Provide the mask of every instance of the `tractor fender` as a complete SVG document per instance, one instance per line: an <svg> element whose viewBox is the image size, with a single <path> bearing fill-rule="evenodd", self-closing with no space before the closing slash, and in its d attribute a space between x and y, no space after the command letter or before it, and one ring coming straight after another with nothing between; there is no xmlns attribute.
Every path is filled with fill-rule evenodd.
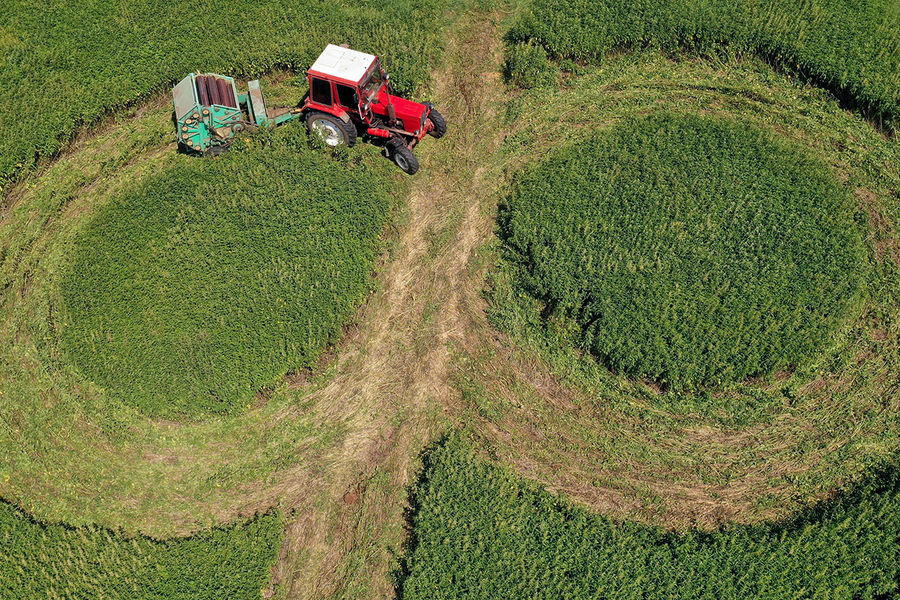
<svg viewBox="0 0 900 600"><path fill-rule="evenodd" d="M306 117L311 112L315 111L327 113L341 119L345 123L350 124L351 119L347 111L337 108L322 106L317 104L306 107Z"/></svg>

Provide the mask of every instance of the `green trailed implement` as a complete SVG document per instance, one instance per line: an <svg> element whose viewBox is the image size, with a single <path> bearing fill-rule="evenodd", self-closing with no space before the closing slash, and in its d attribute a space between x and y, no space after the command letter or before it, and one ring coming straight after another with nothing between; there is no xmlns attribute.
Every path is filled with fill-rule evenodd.
<svg viewBox="0 0 900 600"><path fill-rule="evenodd" d="M227 148L236 134L249 128L278 125L304 116L300 109L267 110L258 80L249 81L247 94L238 94L234 79L223 75L190 73L173 88L174 117L179 147L185 151L206 154L215 154Z"/></svg>

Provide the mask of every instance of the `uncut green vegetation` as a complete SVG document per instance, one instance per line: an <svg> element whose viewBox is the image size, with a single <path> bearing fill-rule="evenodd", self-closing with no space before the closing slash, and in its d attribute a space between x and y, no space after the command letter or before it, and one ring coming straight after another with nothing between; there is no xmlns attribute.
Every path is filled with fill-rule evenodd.
<svg viewBox="0 0 900 600"><path fill-rule="evenodd" d="M650 378L677 388L733 382L801 364L822 347L848 318L858 314L866 255L852 200L823 161L802 148L749 125L708 117L661 114L628 120L586 142L563 148L517 175L513 191L500 210L500 234L516 272L519 287L543 302L544 317L575 320L580 328L580 343L615 371Z"/></svg>
<svg viewBox="0 0 900 600"><path fill-rule="evenodd" d="M429 0L354 1L338 3L325 3L312 0L215 0L201 4L179 0L164 3L148 0L37 3L24 0L8 0L0 13L0 191L23 168L31 167L39 157L52 155L81 125L168 86L191 71L209 71L254 77L279 66L304 72L327 43L348 43L359 50L392 54L396 87L407 92L425 82L438 46L438 30L445 3Z"/></svg>
<svg viewBox="0 0 900 600"><path fill-rule="evenodd" d="M648 45L672 50L687 49L705 53L724 51L757 53L790 70L798 70L871 112L873 117L882 117L895 128L900 122L900 9L896 0L811 0L795 3L776 0L641 0L532 0L509 33L512 42L529 41L543 46L554 56L575 59L596 60L615 48Z"/></svg>
<svg viewBox="0 0 900 600"><path fill-rule="evenodd" d="M277 558L283 524L277 514L270 513L246 522L205 531L188 538L159 541L144 537L128 537L120 533L96 527L74 527L36 522L11 504L0 501L0 599L88 600L103 599L144 600L164 598L168 600L254 600L260 598L262 589L269 579L269 570Z"/></svg>
<svg viewBox="0 0 900 600"><path fill-rule="evenodd" d="M743 599L825 598L829 599L890 598L900 592L900 472L895 465L839 499L808 510L789 522L754 526L734 526L714 532L669 533L650 527L627 522L617 523L574 506L511 474L507 470L476 460L459 437L454 437L431 453L416 495L417 505L413 520L413 540L402 584L402 600L485 599L663 599Z"/></svg>
<svg viewBox="0 0 900 600"><path fill-rule="evenodd" d="M288 371L312 364L325 346L336 338L370 288L370 275L392 204L387 180L369 167L332 159L321 150L307 148L301 126L279 130L273 142L229 153L216 160L181 159L173 168L152 175L99 210L76 238L71 261L60 283L66 314L62 320L61 347L86 377L106 388L110 394L152 415L234 411L252 402L254 394Z"/></svg>

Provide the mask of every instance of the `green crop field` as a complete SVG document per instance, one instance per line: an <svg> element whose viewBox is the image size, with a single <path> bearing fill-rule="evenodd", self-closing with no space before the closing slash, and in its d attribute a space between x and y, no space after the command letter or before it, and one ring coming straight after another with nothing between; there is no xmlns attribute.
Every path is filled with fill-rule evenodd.
<svg viewBox="0 0 900 600"><path fill-rule="evenodd" d="M0 599L92 600L100 598L130 600L155 599L256 599L269 578L269 570L275 561L283 524L276 514L262 515L246 522L206 531L189 538L158 541L143 537L127 537L123 534L95 527L69 527L59 524L44 524L31 519L21 511L4 502L0 504Z"/></svg>
<svg viewBox="0 0 900 600"><path fill-rule="evenodd" d="M349 43L356 49L391 54L397 67L393 70L398 88L409 92L424 83L437 50L436 35L443 5L433 0L393 0L384 3L356 2L328 4L307 0L284 2L213 1L199 8L196 3L180 1L161 4L150 0L98 1L46 5L15 0L5 3L0 18L0 88L4 97L0 105L0 192L20 170L30 168L41 156L52 156L82 125L90 124L109 111L115 111L166 88L192 70L219 72L252 78L277 68L305 70L328 43Z"/></svg>
<svg viewBox="0 0 900 600"><path fill-rule="evenodd" d="M895 0L700 0L471 0L157 2L134 0L32 3L10 0L0 12L0 600L108 598L325 600L479 598L812 598L878 600L900 597L900 192L900 14ZM382 55L399 94L434 106L448 119L447 135L413 145L422 169L413 177L400 173L361 123L355 148L327 148L298 121L242 133L221 156L192 156L176 149L170 88L190 71L234 75L239 92L258 77L269 108L295 107L307 91L306 69L329 42Z"/></svg>
<svg viewBox="0 0 900 600"><path fill-rule="evenodd" d="M403 600L528 598L533 599L631 598L742 599L826 598L830 599L891 598L900 592L900 474L895 465L847 494L781 523L747 527L736 526L710 533L667 533L651 527L616 522L575 507L502 469L476 459L459 436L452 438L429 456L423 482L417 487L411 546L401 583Z"/></svg>
<svg viewBox="0 0 900 600"><path fill-rule="evenodd" d="M706 0L699 2L680 0L643 0L624 2L612 0L533 0L526 3L508 36L509 40L543 46L552 56L580 60L599 61L607 52L624 47L654 46L669 50L689 49L706 55L718 53L754 53L789 71L804 74L894 127L900 118L900 11L895 0L850 1L846 0L810 0L798 3L786 3L779 0Z"/></svg>
<svg viewBox="0 0 900 600"><path fill-rule="evenodd" d="M274 385L284 373L310 365L328 343L335 340L369 288L369 277L392 203L385 181L370 168L342 164L306 146L301 128L279 131L274 142L233 152L216 161L186 161L151 176L123 192L96 213L75 240L71 262L60 282L65 314L60 323L62 349L89 379L149 415L229 411L245 408L261 388Z"/></svg>
<svg viewBox="0 0 900 600"><path fill-rule="evenodd" d="M749 124L704 117L665 114L625 122L587 142L563 148L515 178L515 189L500 208L500 232L523 289L542 302L545 319L574 319L581 328L581 344L616 371L649 378L674 387L739 381L796 365L829 341L839 326L858 315L866 255L850 196L822 160Z"/></svg>

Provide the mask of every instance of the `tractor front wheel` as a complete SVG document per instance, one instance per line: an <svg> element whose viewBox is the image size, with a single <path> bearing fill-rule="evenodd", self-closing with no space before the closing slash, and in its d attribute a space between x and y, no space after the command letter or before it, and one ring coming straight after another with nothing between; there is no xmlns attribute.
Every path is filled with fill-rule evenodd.
<svg viewBox="0 0 900 600"><path fill-rule="evenodd" d="M435 138L441 138L446 133L447 127L446 121L444 118L436 109L432 108L429 113L428 119L432 122L433 128L428 134Z"/></svg>
<svg viewBox="0 0 900 600"><path fill-rule="evenodd" d="M412 150L406 144L397 144L392 151L392 158L399 168L409 175L415 174L419 168L419 162Z"/></svg>
<svg viewBox="0 0 900 600"><path fill-rule="evenodd" d="M356 141L357 133L355 126L351 123L346 123L339 118L327 113L321 112L314 112L306 118L307 126L310 132L321 137L325 144L331 147L335 147L340 145L353 146Z"/></svg>

